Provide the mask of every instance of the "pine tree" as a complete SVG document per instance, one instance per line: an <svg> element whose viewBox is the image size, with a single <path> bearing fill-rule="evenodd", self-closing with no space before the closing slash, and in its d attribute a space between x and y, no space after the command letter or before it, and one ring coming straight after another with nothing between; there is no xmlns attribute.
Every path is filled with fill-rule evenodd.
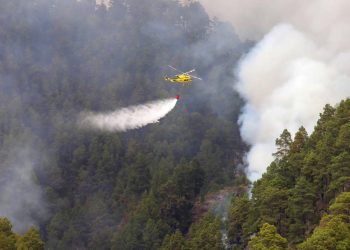
<svg viewBox="0 0 350 250"><path fill-rule="evenodd" d="M44 242L41 240L40 235L38 229L31 227L23 236L18 239L16 244L17 250L26 250L30 249L31 250L44 250Z"/></svg>
<svg viewBox="0 0 350 250"><path fill-rule="evenodd" d="M286 129L285 128L279 138L276 139L275 143L277 147L277 151L272 155L278 160L280 160L284 157L289 153L290 147L292 143L291 135L289 131Z"/></svg>
<svg viewBox="0 0 350 250"><path fill-rule="evenodd" d="M44 250L44 243L42 240L38 229L34 227L29 228L27 232L23 236L15 234L12 230L12 224L8 219L4 217L0 217L0 249L5 250Z"/></svg>
<svg viewBox="0 0 350 250"><path fill-rule="evenodd" d="M16 237L14 233L12 231L12 225L10 221L6 218L4 217L0 217L0 249L9 250L15 250L16 248L15 243L16 245Z"/></svg>
<svg viewBox="0 0 350 250"><path fill-rule="evenodd" d="M296 134L294 138L294 140L290 145L290 153L299 153L306 144L308 139L308 135L306 129L302 126L301 126Z"/></svg>
<svg viewBox="0 0 350 250"><path fill-rule="evenodd" d="M249 248L252 250L280 250L287 249L287 240L277 233L277 231L275 227L274 226L267 223L264 223L259 232L249 243Z"/></svg>
<svg viewBox="0 0 350 250"><path fill-rule="evenodd" d="M339 194L336 199L334 203L331 205L329 209L331 214L336 215L341 215L346 222L350 222L350 192L344 192L340 194Z"/></svg>
<svg viewBox="0 0 350 250"><path fill-rule="evenodd" d="M350 153L346 152L343 152L338 155L339 156L333 157L332 161L327 167L327 171L331 177L331 182L327 190L327 197L328 199L332 199L335 195L341 192L348 191L350 191L350 170L349 166L350 160Z"/></svg>
<svg viewBox="0 0 350 250"><path fill-rule="evenodd" d="M323 216L319 225L314 231L312 235L304 242L298 246L298 249L303 250L326 249L326 250L339 249L350 249L350 192L344 192L339 194L334 203L330 207L330 214Z"/></svg>
<svg viewBox="0 0 350 250"><path fill-rule="evenodd" d="M165 237L162 245L160 249L161 250L184 250L185 248L185 240L182 234L179 230L176 230L174 234L168 235Z"/></svg>
<svg viewBox="0 0 350 250"><path fill-rule="evenodd" d="M243 246L247 244L247 232L245 232L244 227L244 223L247 221L248 217L249 210L250 204L249 199L247 194L242 195L242 196L234 198L231 206L229 211L228 220L228 236L231 243L235 245L239 245Z"/></svg>
<svg viewBox="0 0 350 250"><path fill-rule="evenodd" d="M186 242L186 249L197 250L223 250L224 248L222 240L221 227L221 223L220 219L214 216L213 214L209 213L203 218L199 221L193 224L190 229L188 235L188 239Z"/></svg>
<svg viewBox="0 0 350 250"><path fill-rule="evenodd" d="M295 186L291 191L288 202L288 211L287 209L289 220L290 220L288 238L293 243L302 241L304 237L305 232L310 229L313 224L318 220L317 216L315 213L316 191L316 188L302 176L299 177Z"/></svg>

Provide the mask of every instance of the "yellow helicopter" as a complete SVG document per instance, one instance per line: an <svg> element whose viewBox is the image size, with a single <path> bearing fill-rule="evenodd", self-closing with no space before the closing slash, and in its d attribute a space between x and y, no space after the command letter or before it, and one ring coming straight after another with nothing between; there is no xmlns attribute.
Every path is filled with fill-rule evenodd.
<svg viewBox="0 0 350 250"><path fill-rule="evenodd" d="M174 76L175 77L170 77L166 76L165 75L164 80L175 83L179 83L184 85L186 84L190 84L193 80L193 78L197 79L202 80L201 78L188 74L191 73L195 71L195 69L193 69L187 72L183 72L175 68L170 65L168 65L169 67L178 72L180 72L181 73Z"/></svg>

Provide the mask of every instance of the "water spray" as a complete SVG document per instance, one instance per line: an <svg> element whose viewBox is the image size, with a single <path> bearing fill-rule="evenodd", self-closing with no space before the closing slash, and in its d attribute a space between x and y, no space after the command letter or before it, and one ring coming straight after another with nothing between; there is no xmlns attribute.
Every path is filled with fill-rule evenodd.
<svg viewBox="0 0 350 250"><path fill-rule="evenodd" d="M164 99L127 107L115 110L115 111L99 113L100 112L85 112L81 113L78 120L78 124L81 128L90 129L95 129L103 131L114 132L123 132L128 130L140 128L150 124L159 122L159 120L165 116L175 107L177 102L181 98L178 94L175 98Z"/></svg>

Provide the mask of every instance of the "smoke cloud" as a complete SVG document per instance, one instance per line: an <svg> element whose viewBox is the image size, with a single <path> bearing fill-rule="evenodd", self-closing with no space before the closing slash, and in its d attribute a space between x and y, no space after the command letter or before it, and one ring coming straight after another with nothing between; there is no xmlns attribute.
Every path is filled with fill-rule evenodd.
<svg viewBox="0 0 350 250"><path fill-rule="evenodd" d="M31 226L38 225L38 221L43 220L47 214L45 203L43 197L43 192L37 182L35 176L35 155L28 145L28 147L23 146L19 148L13 147L8 153L6 159L2 159L0 166L1 171L0 184L0 215L9 218L14 227L14 231L23 233L25 231Z"/></svg>
<svg viewBox="0 0 350 250"><path fill-rule="evenodd" d="M342 99L348 97L350 92L350 30L347 25L350 21L350 17L347 13L350 9L350 2L345 0L328 1L322 0L307 1L295 0L280 1L242 0L221 0L213 2L208 0L200 0L212 15L231 22L241 39L250 39L259 40L255 47L241 60L239 67L235 69L238 80L235 87L246 101L242 116L240 118L242 136L252 147L247 156L249 167L249 175L252 180L258 179L273 159L271 154L275 151L274 141L281 133L284 127L294 133L302 125L311 132L323 107L327 103L334 105Z"/></svg>
<svg viewBox="0 0 350 250"><path fill-rule="evenodd" d="M115 110L114 112L100 113L87 112L80 114L79 125L84 128L94 129L98 129L103 131L114 132L123 132L128 130L140 128L149 124L158 122L162 118L168 114L175 106L178 100L174 98L159 100L146 103L146 104L137 105Z"/></svg>

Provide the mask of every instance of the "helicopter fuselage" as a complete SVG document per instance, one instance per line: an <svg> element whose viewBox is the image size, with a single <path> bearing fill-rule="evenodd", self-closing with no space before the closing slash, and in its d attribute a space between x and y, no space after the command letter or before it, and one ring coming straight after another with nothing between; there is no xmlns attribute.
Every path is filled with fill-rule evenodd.
<svg viewBox="0 0 350 250"><path fill-rule="evenodd" d="M186 74L180 74L173 77L169 77L165 76L164 79L171 82L180 83L184 84L187 83L191 83L193 81L192 77Z"/></svg>

